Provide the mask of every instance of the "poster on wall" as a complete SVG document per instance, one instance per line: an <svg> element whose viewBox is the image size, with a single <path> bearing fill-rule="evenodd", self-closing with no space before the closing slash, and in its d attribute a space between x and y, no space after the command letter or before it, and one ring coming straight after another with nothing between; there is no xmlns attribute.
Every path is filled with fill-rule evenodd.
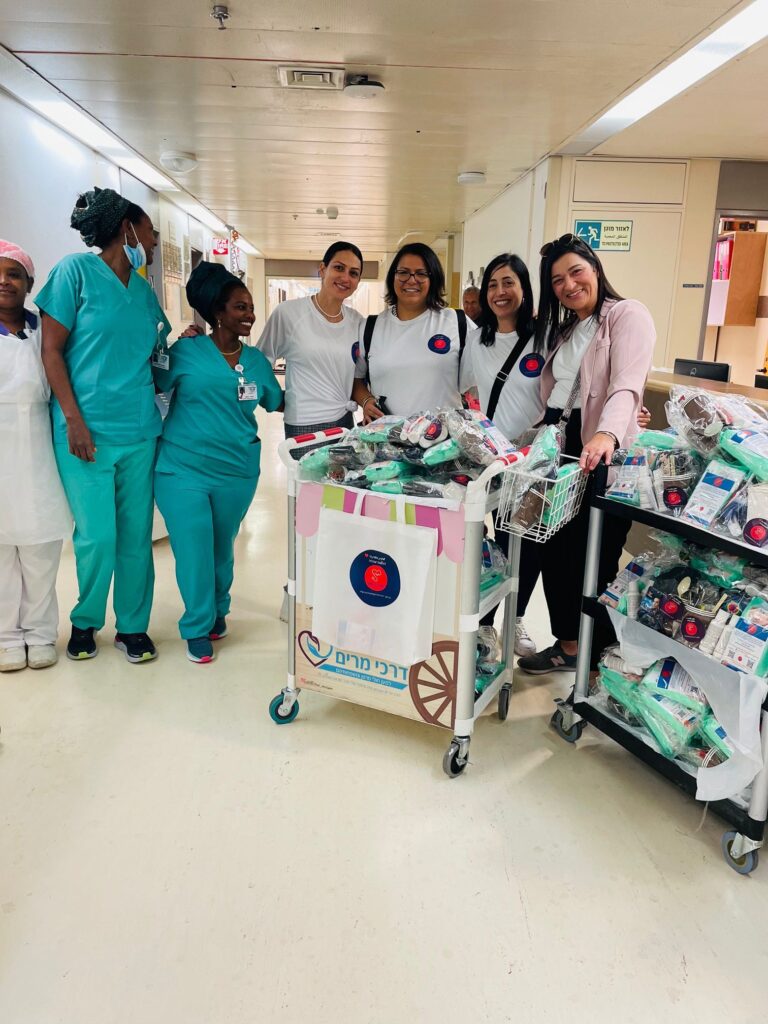
<svg viewBox="0 0 768 1024"><path fill-rule="evenodd" d="M229 239L225 237L220 237L218 238L213 238L212 243L212 255L219 256L224 256L229 254Z"/></svg>
<svg viewBox="0 0 768 1024"><path fill-rule="evenodd" d="M574 234L585 242L594 250L621 252L629 252L631 248L633 221L629 220L575 220Z"/></svg>

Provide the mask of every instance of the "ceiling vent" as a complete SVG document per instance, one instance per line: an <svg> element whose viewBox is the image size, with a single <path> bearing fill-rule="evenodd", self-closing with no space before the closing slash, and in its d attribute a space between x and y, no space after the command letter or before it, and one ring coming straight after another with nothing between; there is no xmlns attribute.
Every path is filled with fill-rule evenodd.
<svg viewBox="0 0 768 1024"><path fill-rule="evenodd" d="M299 67L280 66L278 69L280 82L283 87L294 89L306 89L330 91L339 91L343 89L345 81L345 68Z"/></svg>

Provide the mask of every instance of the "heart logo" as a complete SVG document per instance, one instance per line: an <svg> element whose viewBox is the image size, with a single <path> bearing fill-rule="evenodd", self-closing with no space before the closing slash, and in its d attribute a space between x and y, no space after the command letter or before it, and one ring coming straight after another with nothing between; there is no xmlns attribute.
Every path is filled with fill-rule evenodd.
<svg viewBox="0 0 768 1024"><path fill-rule="evenodd" d="M317 637L308 630L305 630L299 633L297 640L299 648L307 661L314 667L318 667L324 663L330 656L333 650L332 645L328 645L327 653L322 653L321 644Z"/></svg>

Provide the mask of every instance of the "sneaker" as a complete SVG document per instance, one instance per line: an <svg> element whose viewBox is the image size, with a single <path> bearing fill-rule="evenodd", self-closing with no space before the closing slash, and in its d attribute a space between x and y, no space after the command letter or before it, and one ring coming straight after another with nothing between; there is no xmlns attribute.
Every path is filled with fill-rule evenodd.
<svg viewBox="0 0 768 1024"><path fill-rule="evenodd" d="M515 634L514 651L516 655L525 657L536 654L536 645L530 637L521 619L517 619L515 627Z"/></svg>
<svg viewBox="0 0 768 1024"><path fill-rule="evenodd" d="M147 633L128 634L117 632L115 638L115 647L124 652L128 661L132 663L140 663L154 660L157 656L157 651Z"/></svg>
<svg viewBox="0 0 768 1024"><path fill-rule="evenodd" d="M67 657L73 660L81 660L93 658L97 655L97 647L95 641L95 629L91 627L84 629L72 625L71 636L66 649Z"/></svg>
<svg viewBox="0 0 768 1024"><path fill-rule="evenodd" d="M189 660L195 663L208 663L213 661L215 657L213 646L209 637L200 637L187 640L187 656Z"/></svg>
<svg viewBox="0 0 768 1024"><path fill-rule="evenodd" d="M287 591L287 587L284 587L281 609L279 615L280 621L287 623L289 618L289 596Z"/></svg>
<svg viewBox="0 0 768 1024"><path fill-rule="evenodd" d="M35 669L41 669L49 667L57 663L58 657L56 649L54 644L30 645L27 650L27 662L30 668Z"/></svg>
<svg viewBox="0 0 768 1024"><path fill-rule="evenodd" d="M520 658L517 663L517 667L528 674L546 674L561 671L575 671L577 659L575 655L566 655L557 640L554 645L534 654Z"/></svg>
<svg viewBox="0 0 768 1024"><path fill-rule="evenodd" d="M19 646L8 648L0 648L0 672L8 672L20 670L27 666L27 653L23 644Z"/></svg>
<svg viewBox="0 0 768 1024"><path fill-rule="evenodd" d="M214 641L222 639L227 636L228 630L227 631L226 618L223 616L218 616L216 619L212 628L208 635L210 640Z"/></svg>

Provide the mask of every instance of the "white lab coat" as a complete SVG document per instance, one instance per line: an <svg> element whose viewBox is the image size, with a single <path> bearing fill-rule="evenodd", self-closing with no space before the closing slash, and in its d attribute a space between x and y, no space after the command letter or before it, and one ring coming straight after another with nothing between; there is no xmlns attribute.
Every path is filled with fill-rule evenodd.
<svg viewBox="0 0 768 1024"><path fill-rule="evenodd" d="M72 519L54 459L49 412L50 391L40 357L40 329L38 316L27 312L26 339L10 334L0 324L0 495L0 545L35 545L63 539L71 533Z"/></svg>

